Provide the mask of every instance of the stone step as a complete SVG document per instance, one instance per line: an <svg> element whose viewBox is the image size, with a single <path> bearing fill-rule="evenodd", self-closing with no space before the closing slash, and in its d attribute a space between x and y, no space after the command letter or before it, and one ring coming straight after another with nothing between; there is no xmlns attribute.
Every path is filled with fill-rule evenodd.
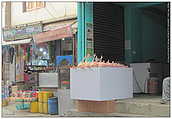
<svg viewBox="0 0 172 119"><path fill-rule="evenodd" d="M149 102L144 102L144 100L123 100L121 101L117 101L116 108L116 112L119 113L125 113L134 114L143 115L151 117L153 116L164 117L169 117L170 115L170 105L168 104L160 104L159 102L153 101L155 102L147 101Z"/></svg>
<svg viewBox="0 0 172 119"><path fill-rule="evenodd" d="M71 111L69 111L63 116L68 117L144 117L144 115L131 114L123 113L102 113L88 112L79 112L75 110Z"/></svg>

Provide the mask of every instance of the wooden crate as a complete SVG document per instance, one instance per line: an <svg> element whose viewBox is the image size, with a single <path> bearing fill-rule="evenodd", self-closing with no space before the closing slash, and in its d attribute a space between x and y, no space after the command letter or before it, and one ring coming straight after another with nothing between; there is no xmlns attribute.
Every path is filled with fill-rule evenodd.
<svg viewBox="0 0 172 119"><path fill-rule="evenodd" d="M81 100L77 100L76 103L76 107L79 112L90 112L105 113L111 113L115 112L115 107L116 105L115 100L109 101L93 101Z"/></svg>

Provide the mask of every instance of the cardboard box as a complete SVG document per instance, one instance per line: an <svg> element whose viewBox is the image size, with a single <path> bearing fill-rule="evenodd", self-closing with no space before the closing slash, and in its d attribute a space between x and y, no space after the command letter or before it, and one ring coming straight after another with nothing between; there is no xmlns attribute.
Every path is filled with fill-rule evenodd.
<svg viewBox="0 0 172 119"><path fill-rule="evenodd" d="M115 112L115 108L116 104L115 100L109 101L93 101L81 100L77 100L76 103L77 110L80 112L89 112L104 113L111 113Z"/></svg>

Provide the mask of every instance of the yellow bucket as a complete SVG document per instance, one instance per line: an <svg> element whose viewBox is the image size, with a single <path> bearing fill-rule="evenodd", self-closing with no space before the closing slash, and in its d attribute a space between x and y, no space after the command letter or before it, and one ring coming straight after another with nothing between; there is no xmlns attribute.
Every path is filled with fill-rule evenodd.
<svg viewBox="0 0 172 119"><path fill-rule="evenodd" d="M48 103L43 103L43 113L47 114L48 112Z"/></svg>
<svg viewBox="0 0 172 119"><path fill-rule="evenodd" d="M43 103L39 102L38 101L38 105L39 109L38 107L39 113L43 113Z"/></svg>
<svg viewBox="0 0 172 119"><path fill-rule="evenodd" d="M30 108L30 112L39 112L38 103L37 101L33 101L35 102L31 102Z"/></svg>
<svg viewBox="0 0 172 119"><path fill-rule="evenodd" d="M41 90L38 94L38 100L39 102L43 102L43 92Z"/></svg>
<svg viewBox="0 0 172 119"><path fill-rule="evenodd" d="M8 104L8 100L7 99L3 99L2 102L2 106L7 106Z"/></svg>
<svg viewBox="0 0 172 119"><path fill-rule="evenodd" d="M43 102L46 103L48 102L48 98L53 97L53 92L43 92Z"/></svg>

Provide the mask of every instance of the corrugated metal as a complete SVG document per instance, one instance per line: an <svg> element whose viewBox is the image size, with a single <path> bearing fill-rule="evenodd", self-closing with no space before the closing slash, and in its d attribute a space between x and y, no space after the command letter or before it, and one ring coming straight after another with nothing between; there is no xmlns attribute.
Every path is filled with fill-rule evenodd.
<svg viewBox="0 0 172 119"><path fill-rule="evenodd" d="M120 7L111 3L94 3L93 5L93 9L94 31L94 50L97 56L101 56L101 55L105 57L105 60L109 59L111 61L118 60L120 61L124 59L124 41L123 22L123 8Z"/></svg>

